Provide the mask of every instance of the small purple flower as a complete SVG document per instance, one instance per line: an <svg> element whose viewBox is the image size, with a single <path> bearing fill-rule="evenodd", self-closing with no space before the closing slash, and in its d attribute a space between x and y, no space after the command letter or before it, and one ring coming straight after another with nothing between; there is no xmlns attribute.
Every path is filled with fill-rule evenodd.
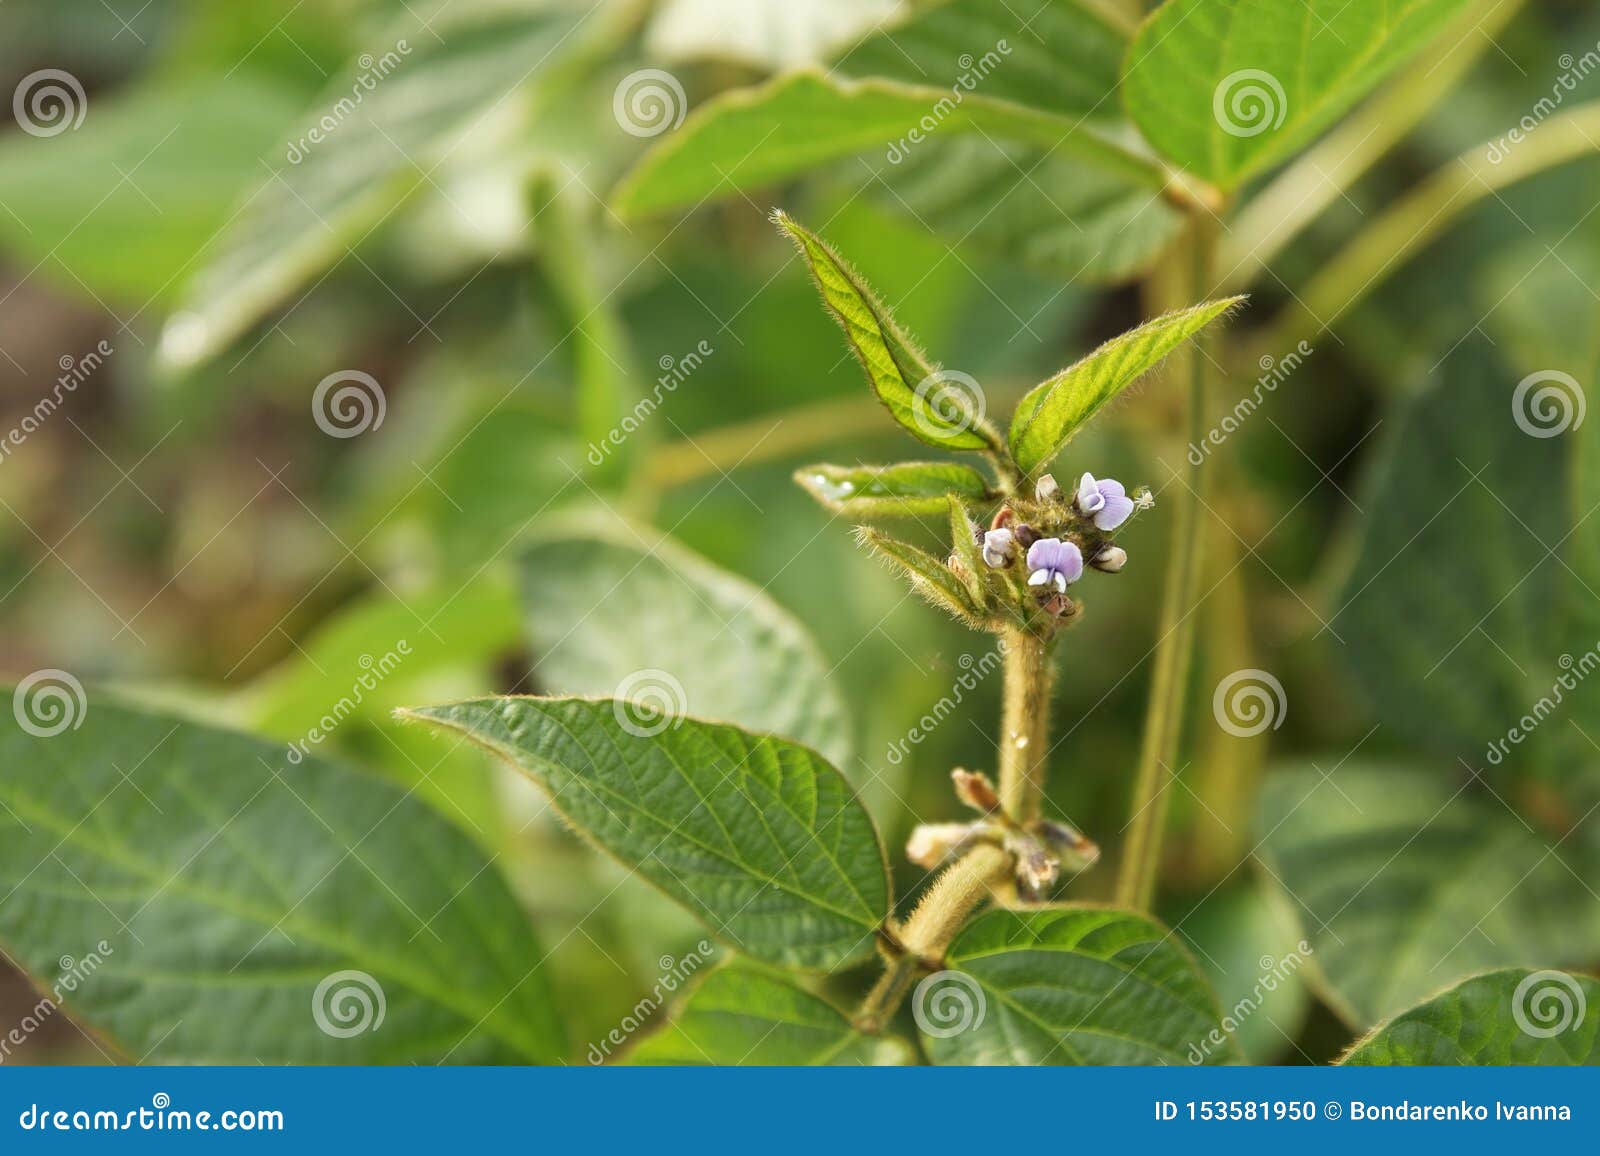
<svg viewBox="0 0 1600 1156"><path fill-rule="evenodd" d="M1026 561L1030 573L1029 586L1052 586L1059 592L1065 592L1067 585L1078 580L1082 573L1084 564L1080 548L1073 542L1053 538L1039 539L1029 548Z"/></svg>
<svg viewBox="0 0 1600 1156"><path fill-rule="evenodd" d="M1091 517L1094 524L1100 530L1109 532L1121 525L1133 511L1135 502L1126 495L1125 487L1119 482L1111 479L1098 481L1088 472L1082 475L1077 494L1078 509L1085 515Z"/></svg>
<svg viewBox="0 0 1600 1156"><path fill-rule="evenodd" d="M1010 564L1015 554L1015 540L1013 532L1006 528L987 530L982 537L982 556L985 563L992 568L1004 568Z"/></svg>

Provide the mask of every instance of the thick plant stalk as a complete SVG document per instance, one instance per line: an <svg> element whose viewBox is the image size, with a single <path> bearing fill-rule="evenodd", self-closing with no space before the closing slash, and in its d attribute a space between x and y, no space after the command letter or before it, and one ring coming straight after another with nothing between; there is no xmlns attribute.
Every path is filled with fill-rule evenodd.
<svg viewBox="0 0 1600 1156"><path fill-rule="evenodd" d="M920 971L936 965L971 912L991 894L993 886L1008 876L1011 855L996 846L980 843L951 865L936 879L898 933L903 953L896 957L862 1003L853 1021L859 1030L873 1032L880 1030L909 992Z"/></svg>
<svg viewBox="0 0 1600 1156"><path fill-rule="evenodd" d="M1173 511L1173 551L1168 565L1154 672L1132 802L1131 830L1117 884L1117 901L1136 910L1148 910L1154 896L1168 809L1167 779L1178 755L1194 643L1196 606L1202 558L1201 510L1206 476L1203 458L1200 466L1189 461L1185 485L1168 487L1175 497L1165 505ZM1186 353L1189 373L1188 427L1191 444L1203 442L1207 426L1208 392L1208 352L1202 335ZM1212 222L1196 217L1191 236L1191 299L1201 300L1209 288L1214 235Z"/></svg>
<svg viewBox="0 0 1600 1156"><path fill-rule="evenodd" d="M999 792L1004 811L1023 824L1040 816L1047 770L1048 740L1048 718L1052 684L1049 644L1030 630L1010 628L1001 635L1004 652L1004 697L999 745Z"/></svg>

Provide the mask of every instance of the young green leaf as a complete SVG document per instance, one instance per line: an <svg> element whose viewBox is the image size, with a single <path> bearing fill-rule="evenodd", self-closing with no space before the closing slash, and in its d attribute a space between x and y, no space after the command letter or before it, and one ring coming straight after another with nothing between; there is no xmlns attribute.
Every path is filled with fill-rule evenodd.
<svg viewBox="0 0 1600 1156"><path fill-rule="evenodd" d="M844 333L849 346L863 366L873 390L891 414L908 432L931 445L952 449L983 449L991 446L983 416L981 394L975 396L958 375L937 372L855 271L825 242L779 210L772 218L796 245L812 273L824 303Z"/></svg>
<svg viewBox="0 0 1600 1156"><path fill-rule="evenodd" d="M1467 0L1313 0L1287 4L1277 0L1169 0L1143 24L1128 52L1123 89L1128 110L1146 138L1177 164L1226 190L1302 147L1426 43L1463 9Z"/></svg>
<svg viewBox="0 0 1600 1156"><path fill-rule="evenodd" d="M983 133L995 138L1054 149L1121 176L1153 193L1165 187L1168 177L1160 162L1127 146L1114 126L967 93L958 101L949 89L880 79L842 80L809 69L788 73L759 86L727 92L701 105L679 128L648 152L612 193L612 205L621 216L635 216L693 207L709 199L773 184L844 158L926 136L928 118L938 116L937 131L942 136Z"/></svg>
<svg viewBox="0 0 1600 1156"><path fill-rule="evenodd" d="M1600 919L1583 879L1592 874L1565 861L1578 847L1541 836L1498 800L1466 794L1454 775L1433 775L1400 766L1346 764L1331 776L1313 768L1276 771L1265 782L1259 813L1263 858L1314 950L1311 971L1326 1001L1353 1026L1365 1027L1412 1004L1455 979L1487 968L1579 964L1600 953Z"/></svg>
<svg viewBox="0 0 1600 1156"><path fill-rule="evenodd" d="M933 605L947 611L971 625L977 625L983 615L963 581L941 560L914 546L886 536L868 527L858 527L856 533L859 542L889 562L892 568L909 579L914 589Z"/></svg>
<svg viewBox="0 0 1600 1156"><path fill-rule="evenodd" d="M1244 297L1232 297L1165 314L1103 344L1088 356L1039 385L1025 395L1014 412L1009 437L1012 456L1024 473L1030 473L1051 461L1071 437L1108 402L1158 364L1178 346L1243 301Z"/></svg>
<svg viewBox="0 0 1600 1156"><path fill-rule="evenodd" d="M1475 976L1392 1018L1359 1041L1339 1063L1354 1066L1547 1066L1600 1065L1600 982L1586 975L1515 968Z"/></svg>
<svg viewBox="0 0 1600 1156"><path fill-rule="evenodd" d="M853 518L938 516L944 514L948 494L977 505L993 496L988 480L974 468L955 462L906 462L883 466L839 466L822 464L805 467L795 472L794 479L827 509Z"/></svg>
<svg viewBox="0 0 1600 1156"><path fill-rule="evenodd" d="M946 498L954 561L960 564L956 569L974 605L986 608L989 600L988 591L984 581L986 570L978 544L977 528L972 521L964 504L953 495Z"/></svg>
<svg viewBox="0 0 1600 1156"><path fill-rule="evenodd" d="M889 1066L915 1063L915 1052L904 1040L860 1034L840 1010L785 978L737 961L711 972L690 993L665 1027L644 1039L626 1058L634 1065Z"/></svg>
<svg viewBox="0 0 1600 1156"><path fill-rule="evenodd" d="M885 857L871 820L839 772L808 748L771 736L676 715L656 704L672 698L671 684L638 701L516 697L478 699L406 712L467 736L515 765L548 792L552 806L593 842L689 909L718 937L752 957L781 965L828 970L868 957L890 901Z"/></svg>
<svg viewBox="0 0 1600 1156"><path fill-rule="evenodd" d="M762 589L647 528L587 515L546 524L516 560L525 626L534 655L537 685L551 693L626 697L644 671L672 681L680 712L724 720L754 731L783 735L811 746L839 766L851 753L851 721L827 662L806 628Z"/></svg>
<svg viewBox="0 0 1600 1156"><path fill-rule="evenodd" d="M352 772L286 746L126 706L92 691L77 703L74 728L31 727L26 709L0 731L0 936L6 951L47 991L71 958L99 962L66 996L65 1012L96 1029L136 1061L209 1064L554 1062L565 1050L540 951L524 912L483 853L423 803L378 778Z"/></svg>
<svg viewBox="0 0 1600 1156"><path fill-rule="evenodd" d="M926 978L910 998L928 1055L936 1064L1011 1065L1124 1065L1226 1063L1239 1059L1231 1037L1223 1032L1216 999L1191 958L1169 932L1141 914L1085 904L1025 912L993 910L977 918L958 935L945 956L950 969Z"/></svg>

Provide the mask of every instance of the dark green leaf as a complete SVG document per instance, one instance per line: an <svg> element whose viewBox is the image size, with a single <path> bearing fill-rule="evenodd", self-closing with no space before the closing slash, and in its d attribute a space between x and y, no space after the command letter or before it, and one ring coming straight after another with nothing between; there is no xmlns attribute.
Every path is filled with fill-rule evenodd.
<svg viewBox="0 0 1600 1156"><path fill-rule="evenodd" d="M39 738L8 718L0 735L0 935L7 949L44 988L54 984L67 959L103 958L65 999L66 1011L106 1034L133 1060L211 1064L555 1061L564 1049L536 943L518 904L478 849L425 805L383 782L310 757L290 759L288 747L119 705L93 693L77 706L76 725ZM358 1012L363 991L371 1011Z"/></svg>
<svg viewBox="0 0 1600 1156"><path fill-rule="evenodd" d="M712 972L687 996L669 1024L640 1043L627 1058L635 1065L801 1066L903 1065L914 1062L914 1051L902 1040L860 1034L841 1011L786 979L747 965L730 965Z"/></svg>
<svg viewBox="0 0 1600 1156"><path fill-rule="evenodd" d="M547 790L553 806L587 837L692 911L719 937L752 957L785 965L826 970L844 966L871 954L877 929L890 907L885 857L870 819L840 774L809 749L777 738L667 713L678 694L669 682L640 688L638 701L522 698L481 699L407 712L468 736L515 765Z"/></svg>
<svg viewBox="0 0 1600 1156"><path fill-rule="evenodd" d="M1587 976L1553 971L1506 969L1470 978L1386 1022L1356 1044L1340 1063L1358 1066L1488 1066L1521 1065L1563 1066L1600 1064L1600 983Z"/></svg>
<svg viewBox="0 0 1600 1156"><path fill-rule="evenodd" d="M946 954L950 969L927 978L915 989L911 1001L929 1057L938 1064L1097 1065L1220 1063L1238 1059L1233 1040L1222 1031L1215 997L1190 958L1171 933L1143 916L1111 908L1075 906L1024 912L995 910L981 916L959 934Z"/></svg>

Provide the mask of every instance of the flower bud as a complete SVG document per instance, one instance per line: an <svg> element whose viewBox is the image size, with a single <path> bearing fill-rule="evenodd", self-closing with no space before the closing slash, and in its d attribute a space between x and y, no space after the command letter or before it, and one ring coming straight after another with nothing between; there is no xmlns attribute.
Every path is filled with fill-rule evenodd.
<svg viewBox="0 0 1600 1156"><path fill-rule="evenodd" d="M1013 560L1017 552L1014 532L1009 529L1002 528L986 531L982 538L982 558L988 566L998 569L1008 566Z"/></svg>
<svg viewBox="0 0 1600 1156"><path fill-rule="evenodd" d="M1038 531L1028 524L1020 524L1015 527L1014 535L1017 543L1025 549L1030 548L1041 536Z"/></svg>
<svg viewBox="0 0 1600 1156"><path fill-rule="evenodd" d="M919 824L912 833L906 847L906 858L915 865L931 870L938 867L961 851L974 835L974 825L962 823Z"/></svg>
<svg viewBox="0 0 1600 1156"><path fill-rule="evenodd" d="M1001 803L992 781L981 772L973 772L957 767L952 773L952 779L957 797L963 804L984 814L989 814L1000 809Z"/></svg>
<svg viewBox="0 0 1600 1156"><path fill-rule="evenodd" d="M1061 488L1052 475L1047 473L1041 476L1036 483L1035 490L1035 498L1041 502L1051 502L1059 500L1062 494Z"/></svg>
<svg viewBox="0 0 1600 1156"><path fill-rule="evenodd" d="M1121 548L1107 543L1091 558L1090 565L1097 570L1109 573L1117 573L1123 568L1127 560L1126 552Z"/></svg>

